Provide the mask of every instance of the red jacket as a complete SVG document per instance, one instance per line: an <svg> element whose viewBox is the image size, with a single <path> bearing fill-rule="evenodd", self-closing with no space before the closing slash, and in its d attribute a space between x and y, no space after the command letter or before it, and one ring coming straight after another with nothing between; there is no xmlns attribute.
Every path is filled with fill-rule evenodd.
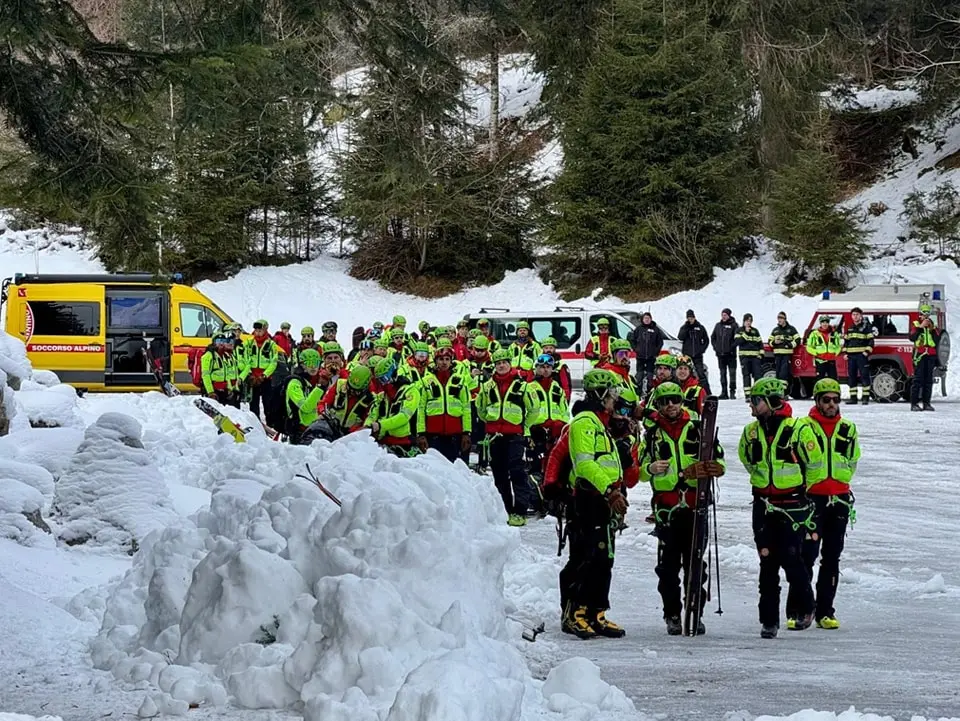
<svg viewBox="0 0 960 721"><path fill-rule="evenodd" d="M584 355L588 360L597 360L601 356L610 356L609 344L612 337L609 333L604 334L598 333L599 347L595 349L593 342L593 337L588 343Z"/></svg>
<svg viewBox="0 0 960 721"><path fill-rule="evenodd" d="M563 390L569 404L571 399L572 389L572 385L570 369L567 365L564 364L555 370L555 375Z"/></svg>
<svg viewBox="0 0 960 721"><path fill-rule="evenodd" d="M293 345L291 336L279 330L273 337L274 341L283 352L289 357L291 356L291 350Z"/></svg>
<svg viewBox="0 0 960 721"><path fill-rule="evenodd" d="M458 334L452 342L453 351L457 360L466 360L469 356L469 350L467 346L466 338L462 338Z"/></svg>
<svg viewBox="0 0 960 721"><path fill-rule="evenodd" d="M694 410L699 414L703 412L703 409L706 398L706 391L701 385L696 396L696 406ZM686 391L690 388L695 387L699 385L699 380L692 376L685 381L679 384L684 393L686 399Z"/></svg>
<svg viewBox="0 0 960 721"><path fill-rule="evenodd" d="M806 490L809 495L841 495L849 493L850 489L848 484L837 481L829 477L822 481L813 485ZM833 418L828 418L821 413L815 404L809 411L809 417L815 420L820 426L828 438L832 437L837 425L841 419L840 412Z"/></svg>

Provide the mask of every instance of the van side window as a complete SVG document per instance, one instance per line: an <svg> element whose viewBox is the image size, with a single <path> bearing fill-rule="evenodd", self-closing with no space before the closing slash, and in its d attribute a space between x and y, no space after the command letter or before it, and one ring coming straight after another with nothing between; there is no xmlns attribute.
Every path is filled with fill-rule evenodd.
<svg viewBox="0 0 960 721"><path fill-rule="evenodd" d="M570 348L576 343L580 341L580 332L581 322L579 318L543 318L537 319L533 317L530 321L531 325L531 334L536 341L542 342L544 338L552 336L557 342L557 350L563 350Z"/></svg>
<svg viewBox="0 0 960 721"><path fill-rule="evenodd" d="M163 328L161 307L164 300L161 294L149 295L140 294L128 296L119 296L112 293L107 295L107 326L114 328Z"/></svg>
<svg viewBox="0 0 960 721"><path fill-rule="evenodd" d="M33 335L42 336L98 336L100 332L100 307L99 303L84 302L30 301L28 305L33 315Z"/></svg>
<svg viewBox="0 0 960 721"><path fill-rule="evenodd" d="M208 308L200 305L181 303L180 308L180 324L182 336L188 338L210 338L217 334L223 325L223 321Z"/></svg>

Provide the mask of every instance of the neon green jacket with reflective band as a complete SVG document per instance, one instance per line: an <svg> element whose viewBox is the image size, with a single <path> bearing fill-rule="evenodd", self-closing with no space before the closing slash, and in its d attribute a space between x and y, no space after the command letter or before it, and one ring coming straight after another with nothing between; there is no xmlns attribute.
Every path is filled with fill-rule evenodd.
<svg viewBox="0 0 960 721"><path fill-rule="evenodd" d="M640 465L640 480L651 483L654 492L664 492L676 490L681 481L680 472L699 460L701 439L699 417L692 413L690 418L682 429L679 437L676 441L665 429L658 425L651 431L644 434L638 456ZM669 461L671 466L665 471L658 474L651 474L649 470L650 463L660 460ZM726 468L722 446L716 443L714 449L714 460ZM697 478L686 478L681 480L690 488L697 488Z"/></svg>
<svg viewBox="0 0 960 721"><path fill-rule="evenodd" d="M768 443L764 432L757 421L750 422L744 429L740 439L738 451L740 460L749 473L752 487L759 489L773 488L779 490L787 490L803 486L805 473L819 473L825 466L823 454L813 432L808 425L793 418L784 418L778 427L772 443Z"/></svg>
<svg viewBox="0 0 960 721"><path fill-rule="evenodd" d="M578 479L582 479L596 488L600 493L604 493L613 484L622 479L622 471L619 456L613 441L606 428L595 413L591 411L583 411L574 418L569 427L569 450L572 463L572 468L569 479L572 487L576 487Z"/></svg>
<svg viewBox="0 0 960 721"><path fill-rule="evenodd" d="M521 345L516 341L508 347L512 354L511 366L527 371L531 371L535 368L536 360L542 353L542 349L539 343L528 338L527 342Z"/></svg>
<svg viewBox="0 0 960 721"><path fill-rule="evenodd" d="M286 408L289 416L295 414L301 426L307 427L318 419L318 406L326 390L319 385L310 387L309 382L300 375L296 375L293 380L286 384Z"/></svg>
<svg viewBox="0 0 960 721"><path fill-rule="evenodd" d="M408 438L412 433L411 424L416 424L421 402L420 383L406 382L397 391L392 402L386 392L377 394L375 401L365 423L366 427L371 427L374 422L379 422L380 426L378 440L390 437L401 439Z"/></svg>
<svg viewBox="0 0 960 721"><path fill-rule="evenodd" d="M434 418L445 415L461 419L463 433L470 433L472 429L472 409L469 378L464 375L462 367L453 365L446 384L442 383L434 373L429 371L425 374L421 383L421 411L418 416L417 430L420 435L427 431L428 418Z"/></svg>
<svg viewBox="0 0 960 721"><path fill-rule="evenodd" d="M352 406L349 413L347 413L348 397L353 391L348 388L348 378L340 378L336 381L333 402L325 409L336 418L345 429L363 425L375 401L375 397L369 390L365 390L362 395Z"/></svg>
<svg viewBox="0 0 960 721"><path fill-rule="evenodd" d="M856 472L861 453L856 425L843 417L838 421L833 433L829 438L818 422L814 418L806 417L798 421L810 428L816 438L822 457L822 462L807 467L806 484L808 489L828 479L844 484L849 485Z"/></svg>
<svg viewBox="0 0 960 721"><path fill-rule="evenodd" d="M831 331L829 335L829 340L825 339L819 329L814 329L807 338L806 347L807 351L814 359L816 363L820 363L826 360L833 360L841 352L842 342L842 337L837 331ZM832 356L829 358L820 358L825 355Z"/></svg>
<svg viewBox="0 0 960 721"><path fill-rule="evenodd" d="M236 386L236 371L232 357L222 355L213 350L206 350L201 357L201 374L204 393L211 394L214 390L214 383L226 383L228 390L234 390Z"/></svg>
<svg viewBox="0 0 960 721"><path fill-rule="evenodd" d="M501 433L510 434L522 432L523 436L529 436L531 426L542 424L540 401L538 392L520 377L514 377L503 398L495 376L483 384L476 399L476 405L479 418L487 424L487 433Z"/></svg>
<svg viewBox="0 0 960 721"><path fill-rule="evenodd" d="M262 345L258 345L252 337L245 342L243 348L244 366L241 370L240 380L242 380L249 376L253 371L258 369L263 371L262 375L267 378L271 377L277 366L278 347L272 339L267 338Z"/></svg>
<svg viewBox="0 0 960 721"><path fill-rule="evenodd" d="M560 383L555 379L551 377L551 383L548 389L544 389L541 383L536 379L530 383L539 400L540 414L540 424L549 421L558 421L566 423L570 420L570 411L566 396Z"/></svg>

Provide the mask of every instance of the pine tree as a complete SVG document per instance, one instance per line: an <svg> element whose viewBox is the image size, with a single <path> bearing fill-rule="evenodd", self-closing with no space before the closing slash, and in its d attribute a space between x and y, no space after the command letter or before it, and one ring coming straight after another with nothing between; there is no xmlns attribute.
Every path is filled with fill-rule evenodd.
<svg viewBox="0 0 960 721"><path fill-rule="evenodd" d="M740 142L749 102L735 44L702 3L692 0L665 5L658 0L617 0L595 59L584 80L582 93L561 134L566 164L554 188L553 216L548 227L549 256L546 264L549 276L567 290L585 290L601 283L607 291L653 290L707 281L715 264L730 264L742 256L748 199L742 191L750 186Z"/></svg>
<svg viewBox="0 0 960 721"><path fill-rule="evenodd" d="M825 140L826 129L823 121L818 120L808 132L790 164L774 174L770 198L773 242L777 259L791 264L787 279L791 284L803 283L815 291L825 287L845 288L851 277L862 268L869 251L865 233L855 216L855 210L836 206L841 194L836 159L830 152Z"/></svg>
<svg viewBox="0 0 960 721"><path fill-rule="evenodd" d="M360 103L353 113L353 147L339 163L344 190L343 217L355 233L356 245L351 272L361 278L375 278L391 285L402 285L417 277L432 276L460 282L497 280L504 271L530 262L528 206L532 185L522 152L508 144L491 156L487 133L465 123L462 91L465 79L452 36L444 31L445 15L426 12L432 3L403 2L393 3L369 23L361 40L361 52L367 65L367 81Z"/></svg>

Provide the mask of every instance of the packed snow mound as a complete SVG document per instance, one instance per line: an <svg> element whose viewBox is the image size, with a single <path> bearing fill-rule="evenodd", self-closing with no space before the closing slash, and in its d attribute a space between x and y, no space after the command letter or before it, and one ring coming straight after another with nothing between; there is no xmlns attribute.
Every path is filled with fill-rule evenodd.
<svg viewBox="0 0 960 721"><path fill-rule="evenodd" d="M145 537L128 573L110 587L81 593L69 607L77 615L102 612L101 630L91 647L94 664L130 684L150 684L141 712L183 713L192 704L234 704L244 708L279 709L301 704L307 721L434 721L530 718L536 708L546 714L546 701L511 638L519 632L505 615L504 566L520 547L520 534L504 525L502 503L491 482L431 452L415 459L399 459L379 449L367 434L302 448L267 442L225 446L210 457L211 508ZM592 676L581 681L584 690L569 705L622 714L633 706ZM341 510L309 483L296 477L306 466L344 503Z"/></svg>
<svg viewBox="0 0 960 721"><path fill-rule="evenodd" d="M32 427L44 428L72 428L83 429L85 425L78 411L77 404L78 398L76 390L71 385L63 384L47 387L32 381L24 381L17 395L18 402L23 408Z"/></svg>
<svg viewBox="0 0 960 721"><path fill-rule="evenodd" d="M25 714L0 712L0 721L62 721L61 717L48 715L37 717Z"/></svg>
<svg viewBox="0 0 960 721"><path fill-rule="evenodd" d="M59 524L58 537L69 545L88 543L109 546L132 553L148 532L178 521L167 488L143 447L140 423L133 418L119 413L105 413L86 430L84 438L66 471L57 484L54 502L54 517Z"/></svg>

